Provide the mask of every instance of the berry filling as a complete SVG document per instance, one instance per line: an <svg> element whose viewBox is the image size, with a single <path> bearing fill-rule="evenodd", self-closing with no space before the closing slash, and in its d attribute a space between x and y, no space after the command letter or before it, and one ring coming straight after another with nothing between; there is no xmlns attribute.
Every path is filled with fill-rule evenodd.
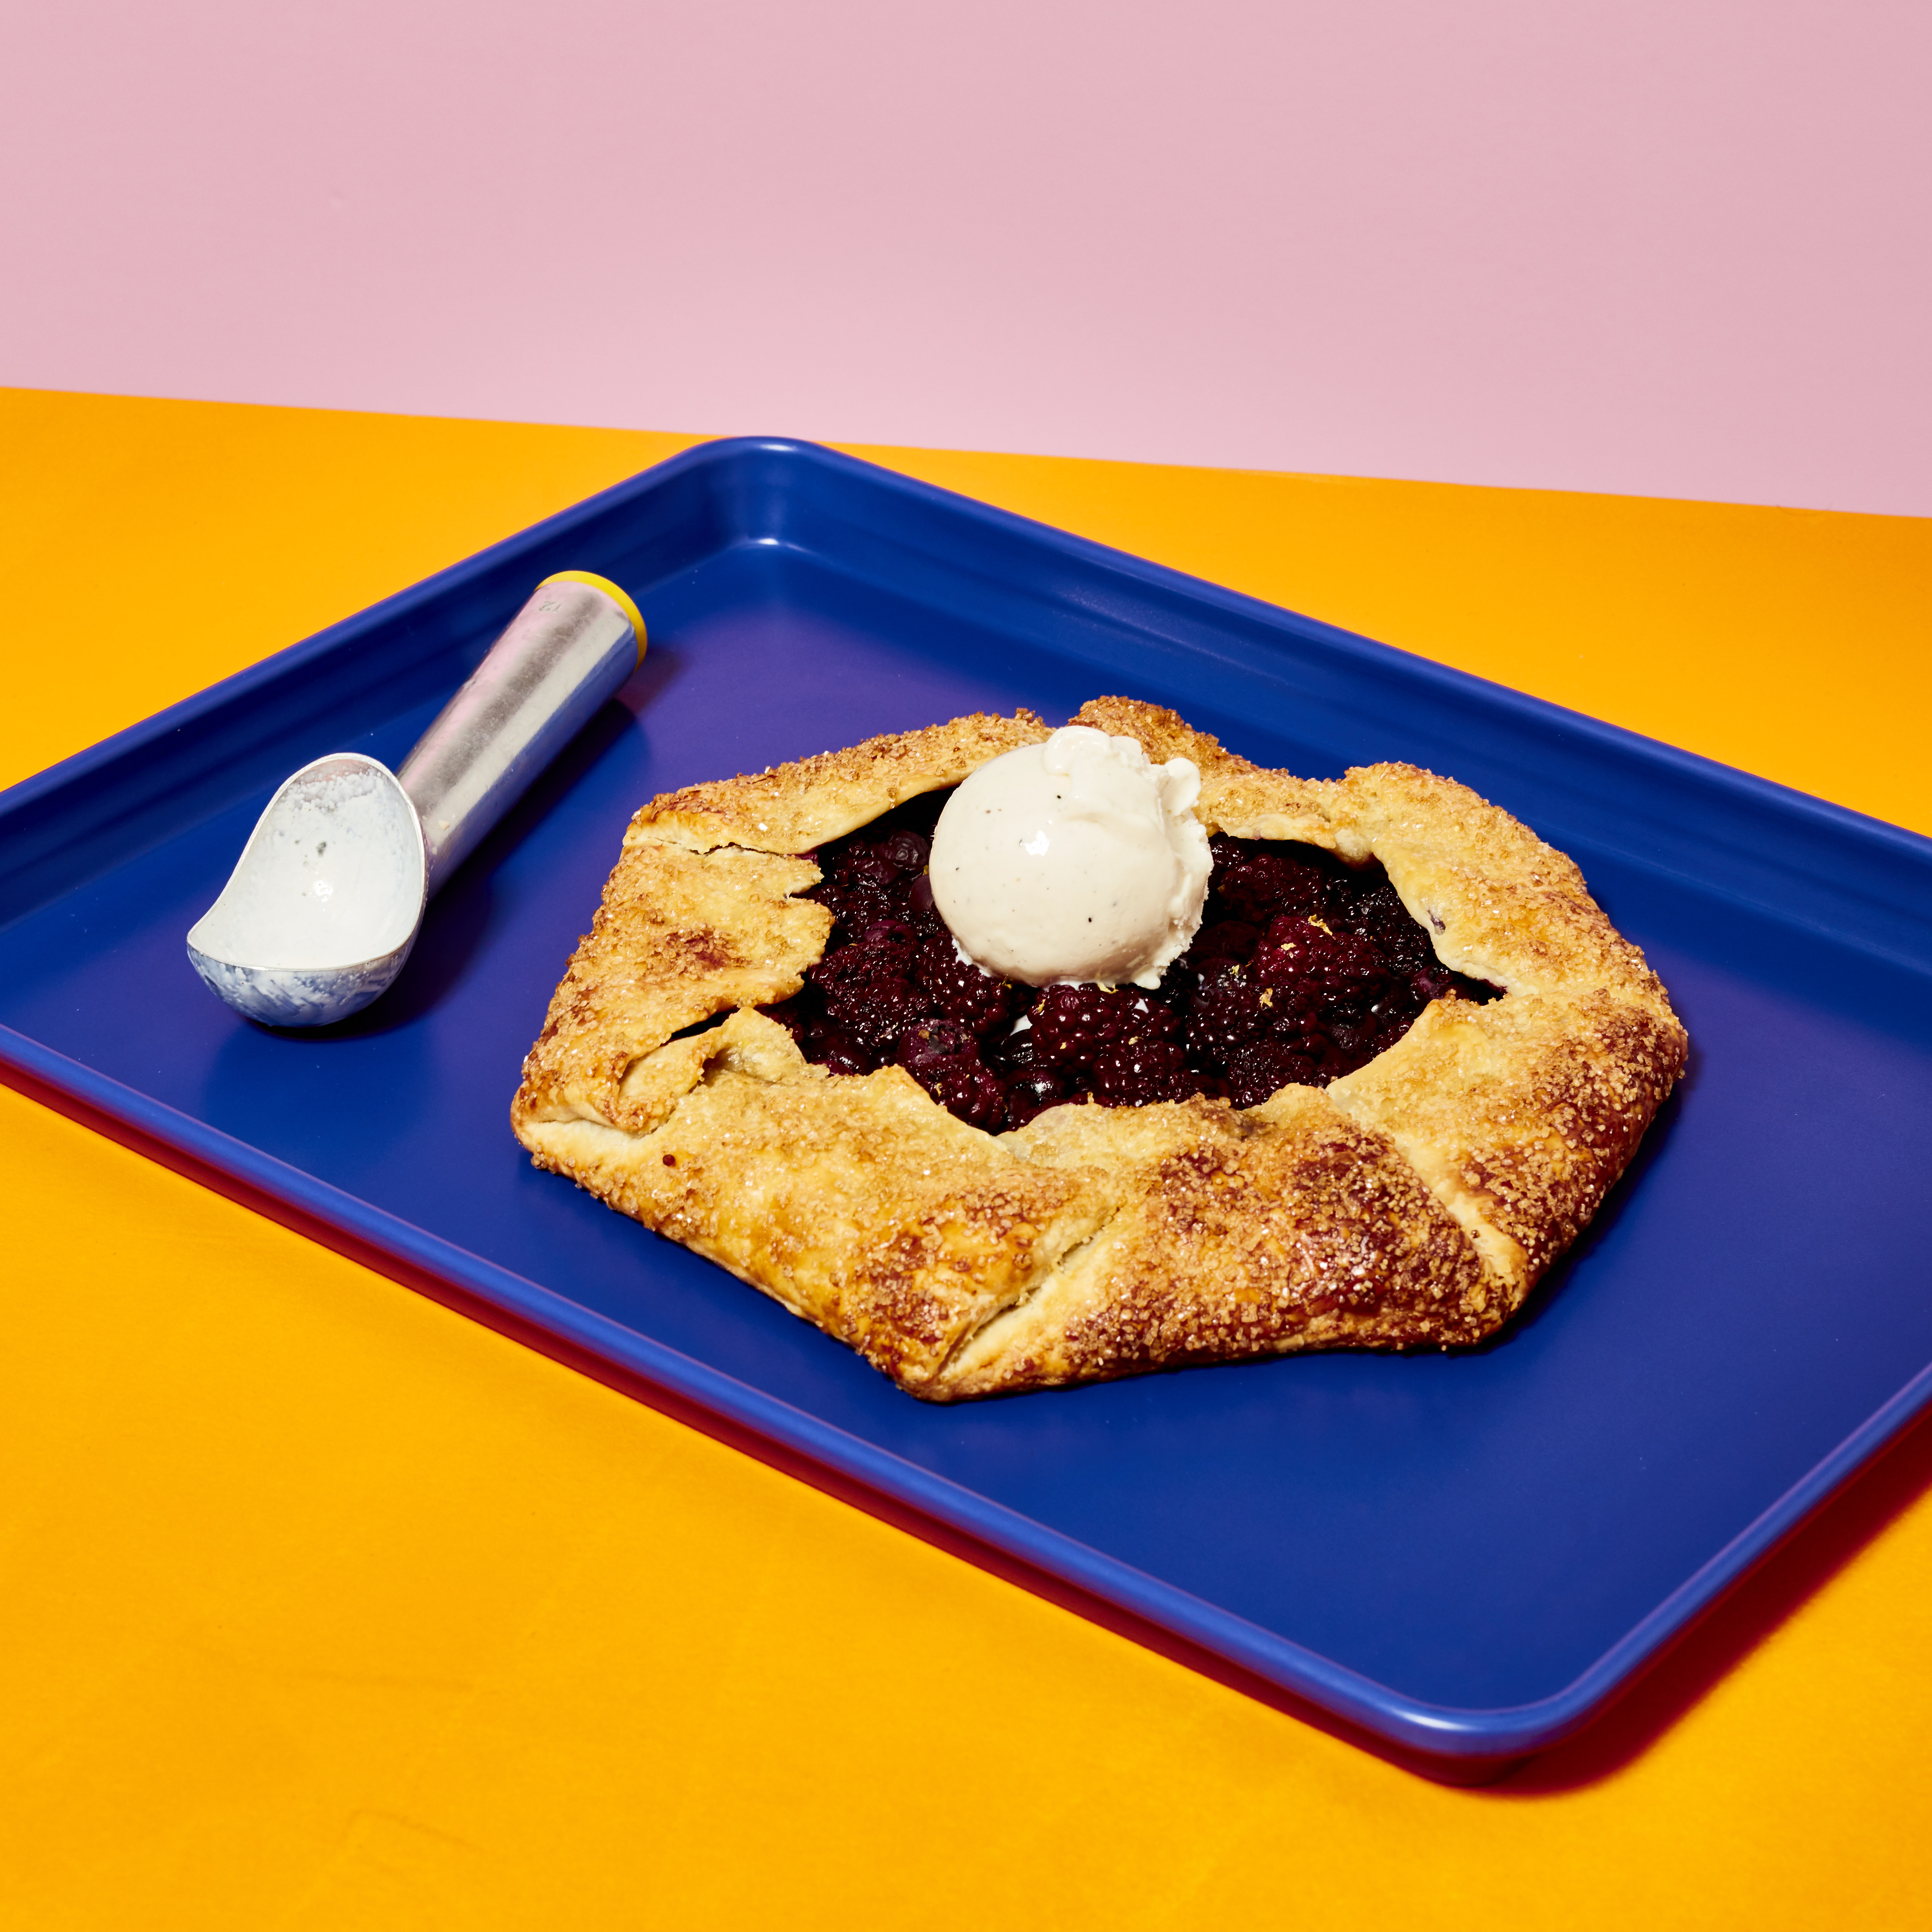
<svg viewBox="0 0 1932 1932"><path fill-rule="evenodd" d="M762 1010L789 1030L808 1058L838 1074L862 1074L896 1063L962 1120L996 1133L1068 1100L1132 1106L1200 1094L1254 1106L1288 1083L1320 1087L1357 1070L1400 1040L1432 998L1493 999L1499 989L1451 971L1437 959L1426 932L1405 910L1378 863L1352 867L1314 847L1214 836L1209 895L1200 932L1155 990L1063 984L1036 989L1001 980L961 956L934 907L926 869L932 830L948 794L924 796L814 854L824 878L807 893L836 916L826 950L795 998Z"/></svg>

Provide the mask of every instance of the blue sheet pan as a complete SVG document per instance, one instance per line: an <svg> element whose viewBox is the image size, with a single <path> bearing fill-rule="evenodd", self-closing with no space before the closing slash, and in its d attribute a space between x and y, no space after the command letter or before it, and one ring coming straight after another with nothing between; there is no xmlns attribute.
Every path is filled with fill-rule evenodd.
<svg viewBox="0 0 1932 1932"><path fill-rule="evenodd" d="M13 1078L57 1096L508 1329L957 1547L1442 1775L1472 1777L1572 1734L1694 1616L1912 1418L1932 1393L1925 1172L1932 1120L1932 843L1184 577L806 445L737 440L695 449L298 646L0 796L0 1046ZM1465 779L1576 857L1612 919L1647 950L1692 1033L1690 1076L1579 1249L1492 1345L1459 1355L1312 1355L944 1409L923 1406L758 1292L530 1166L506 1122L520 1064L637 805L655 792L978 710L1031 705L1052 721L1108 692L1166 702L1256 760L1321 776L1369 759L1406 758ZM573 565L614 576L639 598L652 640L642 670L436 901L404 979L376 1007L322 1036L270 1034L217 1004L188 968L182 937L215 893L274 784L308 758L347 747L396 761L539 577Z"/></svg>

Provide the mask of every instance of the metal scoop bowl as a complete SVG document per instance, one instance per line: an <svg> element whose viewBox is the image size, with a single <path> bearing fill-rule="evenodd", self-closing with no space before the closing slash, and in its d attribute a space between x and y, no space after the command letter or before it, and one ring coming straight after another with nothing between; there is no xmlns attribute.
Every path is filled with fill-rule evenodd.
<svg viewBox="0 0 1932 1932"><path fill-rule="evenodd" d="M385 992L406 964L429 898L600 706L627 680L644 654L645 626L630 597L607 579L574 570L544 580L396 772L362 753L333 753L302 767L282 784L262 814L221 895L186 935L188 958L204 981L232 1008L267 1025L322 1027L361 1010Z"/></svg>

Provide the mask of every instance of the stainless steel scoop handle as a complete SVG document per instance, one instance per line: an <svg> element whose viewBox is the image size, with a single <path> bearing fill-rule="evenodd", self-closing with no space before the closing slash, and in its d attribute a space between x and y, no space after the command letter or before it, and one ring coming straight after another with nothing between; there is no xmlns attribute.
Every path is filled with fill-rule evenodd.
<svg viewBox="0 0 1932 1932"><path fill-rule="evenodd" d="M644 654L644 627L627 596L584 573L569 572L541 584L482 662L427 730L397 774L422 823L426 865L425 897L431 896L508 809L537 774L631 675Z"/></svg>

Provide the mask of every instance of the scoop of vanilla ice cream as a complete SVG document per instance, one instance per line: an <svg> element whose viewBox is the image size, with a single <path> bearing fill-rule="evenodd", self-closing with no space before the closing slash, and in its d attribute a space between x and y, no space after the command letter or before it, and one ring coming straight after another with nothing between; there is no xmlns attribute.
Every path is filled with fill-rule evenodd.
<svg viewBox="0 0 1932 1932"><path fill-rule="evenodd" d="M1198 768L1184 758L1154 767L1136 739L1070 724L1044 741L996 757L961 783L940 815L932 842L930 875L934 902L963 952L995 974L1031 985L1087 982L1156 986L1164 968L1186 949L1199 926L1211 865L1207 834L1192 810L1201 789Z"/></svg>

